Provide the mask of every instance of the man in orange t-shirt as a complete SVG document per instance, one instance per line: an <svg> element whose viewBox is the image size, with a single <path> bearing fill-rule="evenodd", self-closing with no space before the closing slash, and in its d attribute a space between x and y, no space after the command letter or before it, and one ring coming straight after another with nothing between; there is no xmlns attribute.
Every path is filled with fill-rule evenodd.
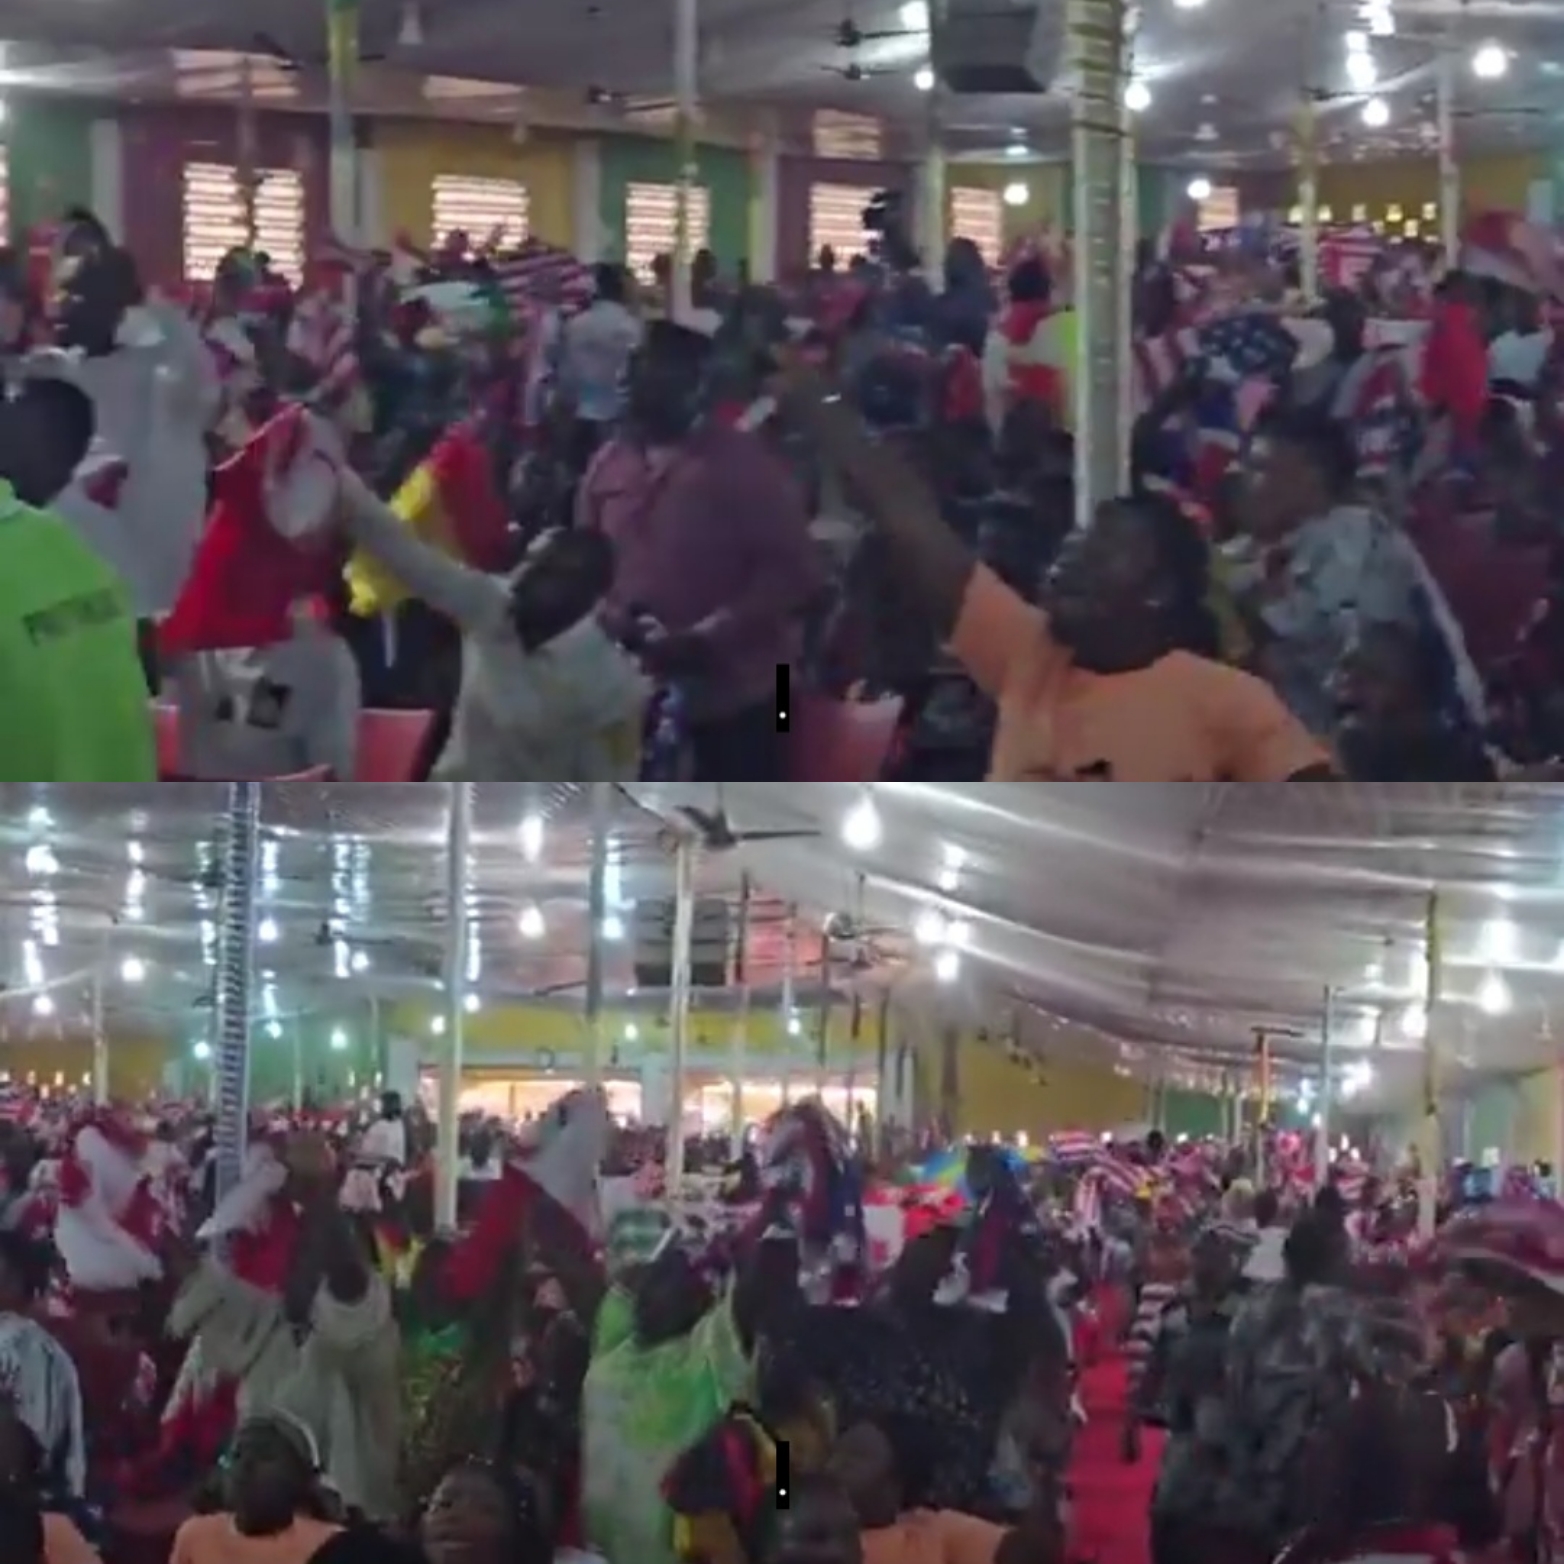
<svg viewBox="0 0 1564 1564"><path fill-rule="evenodd" d="M786 408L815 439L892 542L893 560L974 682L999 708L988 780L1227 781L1327 780L1334 775L1329 758L1264 682L1215 660L1220 636L1206 603L1209 590L1206 543L1170 502L1150 495L1102 505L1091 527L1070 534L1049 577L1042 608L1034 607L982 566L944 523L928 487L894 453L869 442L855 413L807 370L789 373L782 388Z"/></svg>

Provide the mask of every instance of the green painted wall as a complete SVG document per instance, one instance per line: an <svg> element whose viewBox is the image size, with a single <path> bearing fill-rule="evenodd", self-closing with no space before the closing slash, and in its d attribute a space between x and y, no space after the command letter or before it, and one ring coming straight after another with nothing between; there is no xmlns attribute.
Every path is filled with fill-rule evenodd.
<svg viewBox="0 0 1564 1564"><path fill-rule="evenodd" d="M1222 1133L1222 1102L1211 1094L1168 1088L1164 1098L1164 1133L1170 1137L1185 1135L1192 1137L1214 1136Z"/></svg>
<svg viewBox="0 0 1564 1564"><path fill-rule="evenodd" d="M9 102L6 122L1 133L6 148L10 239L18 243L33 225L56 219L67 205L91 205L93 183L90 125L103 112L91 104L25 97Z"/></svg>
<svg viewBox="0 0 1564 1564"><path fill-rule="evenodd" d="M610 136L601 140L600 211L606 254L623 258L625 241L625 188L632 183L672 183L677 174L677 151L671 141L635 136ZM698 147L699 182L709 191L710 215L709 245L724 268L730 270L748 254L751 189L750 161L744 152L733 148Z"/></svg>

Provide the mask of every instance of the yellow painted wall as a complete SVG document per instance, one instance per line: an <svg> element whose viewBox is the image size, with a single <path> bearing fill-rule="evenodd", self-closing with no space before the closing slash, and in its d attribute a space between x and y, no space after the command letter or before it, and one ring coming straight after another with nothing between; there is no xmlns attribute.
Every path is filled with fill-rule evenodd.
<svg viewBox="0 0 1564 1564"><path fill-rule="evenodd" d="M573 244L573 158L571 137L533 133L525 143L518 145L507 129L500 127L383 120L374 127L374 146L381 153L384 219L390 234L406 233L419 243L432 239L432 186L435 176L452 174L517 180L528 187L531 231L546 241L568 246Z"/></svg>
<svg viewBox="0 0 1564 1564"><path fill-rule="evenodd" d="M1006 239L1032 232L1042 225L1062 230L1069 226L1070 214L1067 208L1070 189L1069 167L1064 164L1043 164L977 163L951 163L947 176L947 188L963 187L1002 190L1011 183L1023 183L1028 187L1029 199L1023 206L1004 208Z"/></svg>
<svg viewBox="0 0 1564 1564"><path fill-rule="evenodd" d="M13 1081L52 1087L58 1084L75 1087L91 1084L92 1042L86 1035L58 1038L0 1042L0 1073ZM126 1100L140 1100L161 1095L163 1066L168 1053L164 1039L154 1037L128 1037L112 1041L109 1054L111 1096Z"/></svg>
<svg viewBox="0 0 1564 1564"><path fill-rule="evenodd" d="M1419 218L1425 205L1438 202L1438 167L1433 157L1377 162L1328 164L1320 170L1320 204L1331 208L1332 220L1342 222L1365 220L1354 216L1354 207L1363 206L1367 221L1383 221L1387 206L1399 205L1407 217ZM1462 187L1466 208L1525 211L1530 183L1546 174L1545 160L1540 156L1516 154L1473 158L1462 164Z"/></svg>
<svg viewBox="0 0 1564 1564"><path fill-rule="evenodd" d="M1513 1153L1517 1161L1545 1160L1558 1167L1564 1159L1564 1080L1558 1067L1519 1077L1516 1082L1517 1096L1513 1135Z"/></svg>
<svg viewBox="0 0 1564 1564"><path fill-rule="evenodd" d="M1039 1074L1013 1064L997 1045L966 1039L961 1045L957 1068L960 1096L956 1132L964 1134L1035 1134L1058 1128L1098 1129L1145 1118L1148 1104L1142 1083L1111 1071L1074 1064L1044 1064ZM477 1071L501 1055L580 1049L585 1029L579 1010L566 1006L534 1007L507 1006L484 1010L465 1018L464 1039L467 1063ZM71 1086L91 1077L91 1044L85 1036L0 1042L0 1070L15 1080L53 1086L58 1076ZM141 1036L110 1040L110 1091L117 1097L134 1100L157 1095L173 1039ZM801 1035L788 1038L781 1017L767 1010L750 1016L747 1045L760 1067L787 1044L793 1054L813 1053L816 1017L803 1014ZM856 1051L852 1046L850 1008L844 1004L832 1010L826 1053L827 1065L874 1053L879 1039L875 1006L864 1008ZM430 1028L437 1008L418 1002L391 1007L381 1016L385 1033L419 1039L425 1060L437 1059L442 1044ZM668 1029L646 1014L607 1012L603 1019L603 1037L610 1045L632 1022L638 1029L637 1046L656 1053L667 1047ZM698 1011L692 1016L691 1045L697 1049L727 1050L733 1018L727 1013ZM918 1046L915 1058L921 1102L932 1111L939 1101L940 1044L932 1037ZM333 1018L323 1016L309 1028L322 1039ZM893 1018L892 1042L906 1035ZM349 1033L365 1031L349 1022Z"/></svg>
<svg viewBox="0 0 1564 1564"><path fill-rule="evenodd" d="M1111 1069L1070 1064L1044 1065L1040 1077L1010 1061L998 1047L973 1042L962 1045L957 1069L960 1092L955 1133L977 1136L1027 1134L1031 1136L1058 1129L1100 1129L1143 1120L1147 1115L1147 1095L1142 1082L1115 1074ZM940 1072L937 1052L931 1049L918 1059L921 1102L938 1106Z"/></svg>

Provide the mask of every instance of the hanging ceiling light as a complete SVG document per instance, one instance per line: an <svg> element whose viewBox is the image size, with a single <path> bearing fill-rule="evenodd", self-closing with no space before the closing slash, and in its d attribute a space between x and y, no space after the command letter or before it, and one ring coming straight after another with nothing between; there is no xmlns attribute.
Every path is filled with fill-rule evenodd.
<svg viewBox="0 0 1564 1564"><path fill-rule="evenodd" d="M1384 99L1376 97L1369 100L1363 107L1362 116L1365 125L1374 129L1386 127L1390 120L1390 108Z"/></svg>
<svg viewBox="0 0 1564 1564"><path fill-rule="evenodd" d="M866 791L849 811L842 822L842 836L846 845L856 851L870 851L877 847L882 839L883 829L872 795Z"/></svg>
<svg viewBox="0 0 1564 1564"><path fill-rule="evenodd" d="M1508 52L1497 43L1489 42L1479 47L1473 55L1471 64L1474 75L1482 79L1498 79L1506 74L1509 61Z"/></svg>
<svg viewBox="0 0 1564 1564"><path fill-rule="evenodd" d="M32 1005L33 1013L40 1017L48 1017L54 1015L55 1005L53 999L47 994L39 994L34 1000Z"/></svg>
<svg viewBox="0 0 1564 1564"><path fill-rule="evenodd" d="M1124 97L1125 106L1132 112L1140 113L1149 108L1151 100L1149 89L1143 81L1133 80L1126 87Z"/></svg>
<svg viewBox="0 0 1564 1564"><path fill-rule="evenodd" d="M1029 199L1029 190L1027 185L1021 182L1012 182L1005 186L1003 192L1003 200L1006 205L1013 207L1020 207L1025 205ZM947 876L954 871L942 871L942 883Z"/></svg>
<svg viewBox="0 0 1564 1564"><path fill-rule="evenodd" d="M899 20L903 29L913 32L927 32L930 26L930 12L927 0L905 0L899 11Z"/></svg>
<svg viewBox="0 0 1564 1564"><path fill-rule="evenodd" d="M921 92L929 92L934 89L936 82L935 74L929 66L925 65L918 68L915 72L913 78L913 83L916 89Z"/></svg>
<svg viewBox="0 0 1564 1564"><path fill-rule="evenodd" d="M340 1052L346 1050L348 1046L348 1038L346 1033L341 1027L333 1029L330 1035L330 1048L334 1051Z"/></svg>
<svg viewBox="0 0 1564 1564"><path fill-rule="evenodd" d="M950 983L956 979L960 970L960 959L959 952L952 948L947 947L939 951L934 960L934 973L937 980L942 983Z"/></svg>
<svg viewBox="0 0 1564 1564"><path fill-rule="evenodd" d="M1372 54L1365 52L1353 52L1348 54L1346 64L1347 77L1352 88L1357 91L1369 91L1377 84L1378 78L1377 66Z"/></svg>
<svg viewBox="0 0 1564 1564"><path fill-rule="evenodd" d="M541 939L545 932L545 922L541 909L535 904L529 904L521 913L518 922L519 931L522 937L529 940Z"/></svg>
<svg viewBox="0 0 1564 1564"><path fill-rule="evenodd" d="M144 980L146 973L145 964L138 957L127 957L121 965L121 976L123 981L130 984L138 984Z"/></svg>
<svg viewBox="0 0 1564 1564"><path fill-rule="evenodd" d="M1212 186L1210 180L1202 176L1191 180L1187 187L1187 194L1190 200L1197 202L1203 202L1210 199L1212 192Z"/></svg>
<svg viewBox="0 0 1564 1564"><path fill-rule="evenodd" d="M530 814L523 818L520 828L520 837L523 854L529 862L536 861L541 855L544 839L544 822L542 816L535 814Z"/></svg>
<svg viewBox="0 0 1564 1564"><path fill-rule="evenodd" d="M1484 1012L1491 1016L1503 1015L1510 1010L1512 1001L1509 989L1500 975L1495 972L1489 972L1478 990L1477 1003Z"/></svg>

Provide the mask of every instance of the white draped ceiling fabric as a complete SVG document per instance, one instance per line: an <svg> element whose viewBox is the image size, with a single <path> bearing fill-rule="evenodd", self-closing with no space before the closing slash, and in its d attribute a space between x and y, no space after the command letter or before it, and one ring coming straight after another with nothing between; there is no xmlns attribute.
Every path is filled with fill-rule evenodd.
<svg viewBox="0 0 1564 1564"><path fill-rule="evenodd" d="M1098 1060L1154 1080L1202 1081L1251 1064L1255 1029L1269 1030L1281 1081L1317 1070L1324 990L1333 989L1338 1058L1372 1066L1375 1105L1414 1104L1421 1076L1424 916L1431 888L1440 891L1444 968L1438 1034L1445 1086L1557 1064L1564 978L1564 790L1543 786L1230 786L1078 784L951 785L638 785L616 791L609 827L610 922L628 924L635 903L671 896L683 807L727 810L726 832L698 852L697 894L736 899L746 872L756 886L747 974L756 1007L780 1004L784 909L795 903L809 929L830 913L851 914L853 959L832 975L907 1008L986 1024L1024 1049ZM107 1032L161 1035L187 1046L211 1021L224 788L186 786L0 786L0 1037L87 1034L100 1005ZM268 784L263 790L254 1013L272 1027L355 1003L439 997L445 945L447 787ZM475 786L467 896L474 950L466 967L470 1003L581 1000L588 979L591 801L584 786ZM604 950L606 1000L655 1010L666 996L635 994L627 940ZM745 843L747 832L790 834Z"/></svg>

